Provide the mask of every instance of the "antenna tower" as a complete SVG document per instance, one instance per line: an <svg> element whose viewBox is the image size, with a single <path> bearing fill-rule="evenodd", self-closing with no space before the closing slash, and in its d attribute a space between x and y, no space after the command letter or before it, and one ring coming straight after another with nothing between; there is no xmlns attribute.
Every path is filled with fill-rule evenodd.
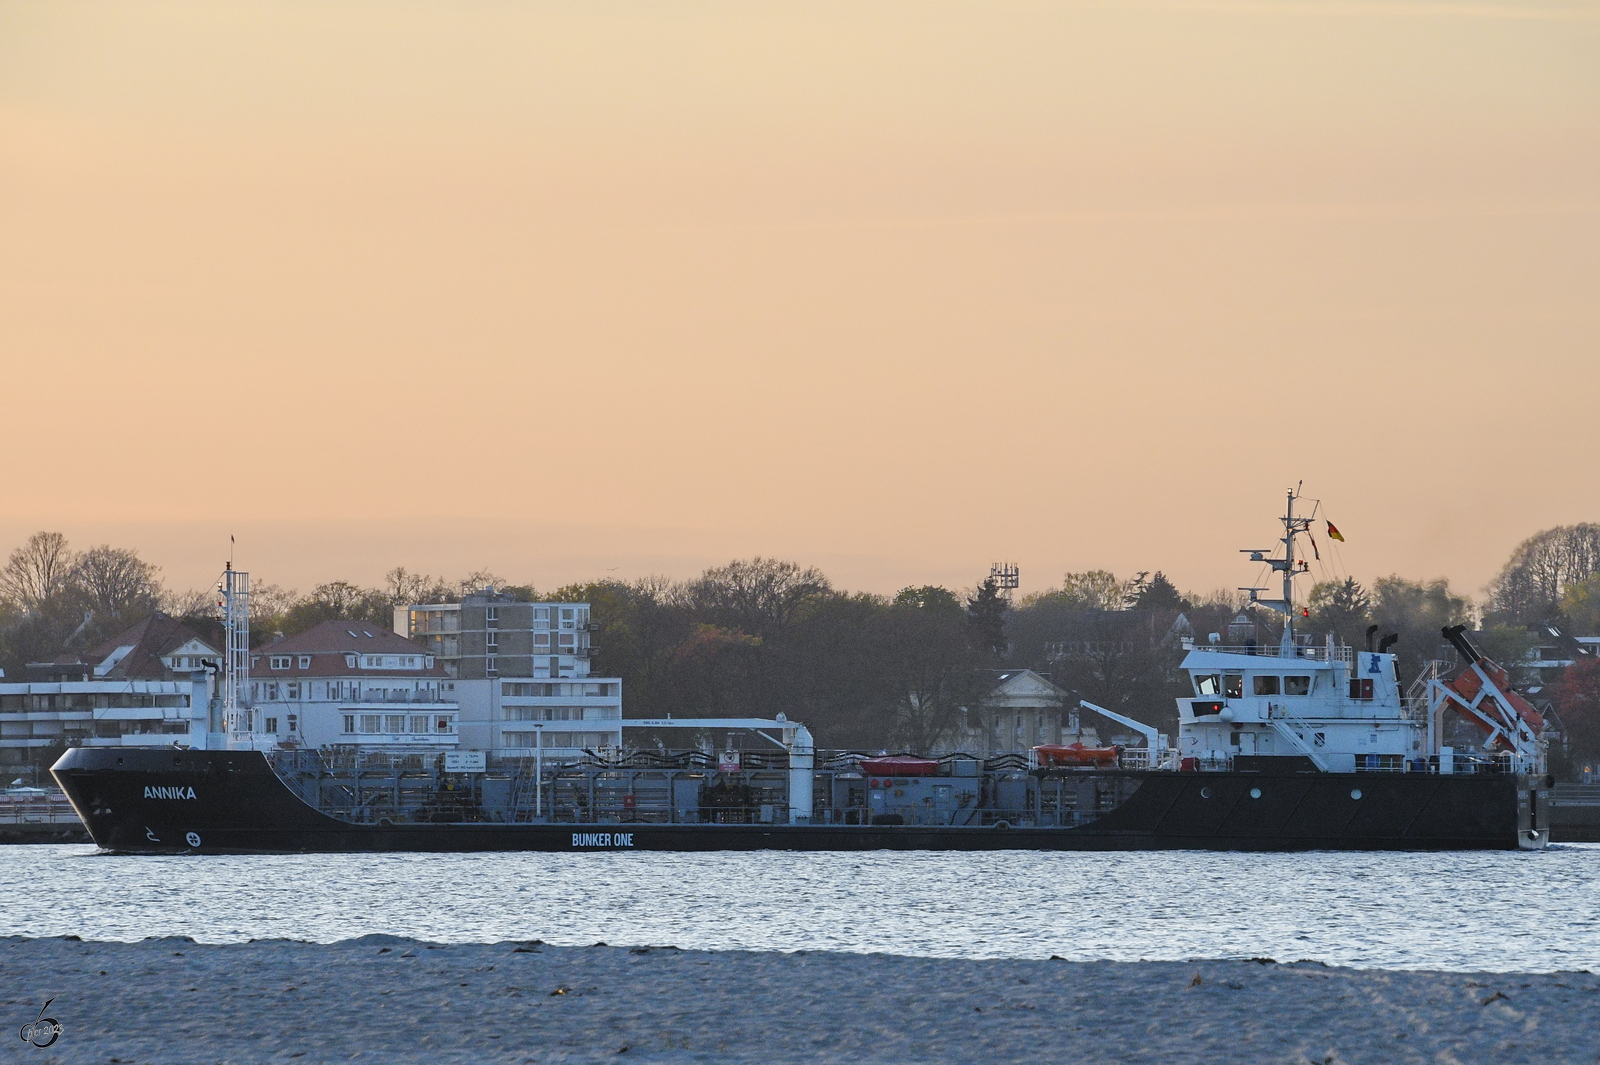
<svg viewBox="0 0 1600 1065"><path fill-rule="evenodd" d="M230 560L219 584L220 604L226 643L222 698L224 725L232 741L242 739L254 733L252 715L248 707L249 653L249 576L246 572L234 570Z"/></svg>
<svg viewBox="0 0 1600 1065"><path fill-rule="evenodd" d="M1008 600L1012 592L1019 588L1020 572L1018 565L1008 562L992 563L989 578L1004 595Z"/></svg>

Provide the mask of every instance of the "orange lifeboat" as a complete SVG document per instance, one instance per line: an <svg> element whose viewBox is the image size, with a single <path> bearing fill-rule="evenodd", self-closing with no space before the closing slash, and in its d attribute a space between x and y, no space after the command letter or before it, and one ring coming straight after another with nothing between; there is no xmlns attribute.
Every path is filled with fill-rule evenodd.
<svg viewBox="0 0 1600 1065"><path fill-rule="evenodd" d="M1545 722L1541 715L1518 693L1511 687L1509 678L1504 669L1489 659L1480 658L1476 664L1487 674L1495 690L1489 698L1504 697L1514 712L1538 735L1544 730ZM1483 683L1476 671L1469 668L1456 677L1442 683L1459 697L1464 705L1471 705L1483 689ZM1484 721L1459 706L1454 706L1464 718L1486 733L1492 731ZM1496 746L1509 748L1510 744L1502 737L1498 737Z"/></svg>
<svg viewBox="0 0 1600 1065"><path fill-rule="evenodd" d="M1114 767L1117 763L1119 751L1115 748L1092 748L1076 742L1068 745L1042 745L1032 748L1039 766L1043 768L1058 767Z"/></svg>
<svg viewBox="0 0 1600 1065"><path fill-rule="evenodd" d="M1522 720L1536 737L1542 732L1546 724L1541 714L1517 692L1512 688L1509 676L1504 668L1476 651L1464 635L1465 625L1442 628L1441 634L1455 646L1467 664L1457 677L1440 682L1462 701L1458 704L1452 700L1452 708L1486 734L1494 729L1467 709L1484 691L1486 678L1490 689L1485 700L1510 704L1505 708ZM1506 736L1496 736L1496 746L1506 750L1515 747Z"/></svg>
<svg viewBox="0 0 1600 1065"><path fill-rule="evenodd" d="M892 777L915 777L936 775L939 767L939 761L907 755L891 755L872 758L862 758L859 763L863 770L870 775Z"/></svg>

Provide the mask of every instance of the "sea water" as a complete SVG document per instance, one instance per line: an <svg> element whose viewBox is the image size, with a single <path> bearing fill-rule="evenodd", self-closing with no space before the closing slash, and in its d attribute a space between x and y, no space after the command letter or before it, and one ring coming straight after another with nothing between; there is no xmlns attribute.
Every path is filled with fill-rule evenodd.
<svg viewBox="0 0 1600 1065"><path fill-rule="evenodd" d="M1515 971L1600 970L1600 845L1559 845L1542 852L1236 854L1203 852L1067 853L527 853L129 857L98 854L93 846L0 846L0 934L127 941L182 934L208 944L277 937L326 942L381 932L436 942L484 942L538 939L561 945L664 945L707 950L819 950L967 958L1161 959L1270 957L1369 968Z"/></svg>

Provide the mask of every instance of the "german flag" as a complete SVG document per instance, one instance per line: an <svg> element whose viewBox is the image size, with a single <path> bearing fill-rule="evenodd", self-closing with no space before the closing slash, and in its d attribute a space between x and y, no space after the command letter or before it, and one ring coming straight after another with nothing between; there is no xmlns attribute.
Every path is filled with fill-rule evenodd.
<svg viewBox="0 0 1600 1065"><path fill-rule="evenodd" d="M1330 539L1344 542L1345 538L1331 521L1327 523L1327 534Z"/></svg>

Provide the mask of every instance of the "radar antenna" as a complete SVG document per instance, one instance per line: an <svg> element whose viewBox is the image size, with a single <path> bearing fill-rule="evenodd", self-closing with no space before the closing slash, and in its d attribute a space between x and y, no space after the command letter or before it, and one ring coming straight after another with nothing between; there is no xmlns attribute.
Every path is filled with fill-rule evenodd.
<svg viewBox="0 0 1600 1065"><path fill-rule="evenodd" d="M1266 589L1243 587L1239 590L1249 593L1249 602L1282 612L1285 620L1279 653L1291 657L1294 652L1294 577L1309 571L1307 562L1296 558L1296 538L1302 534L1310 535L1309 529L1316 512L1315 504L1310 515L1300 516L1295 515L1295 502L1301 498L1298 486L1287 491L1286 511L1281 519L1285 532L1280 542L1284 547L1284 559L1267 558L1271 549L1240 549L1253 561L1264 562L1275 572L1282 573L1282 599L1269 600L1259 598L1259 593Z"/></svg>

